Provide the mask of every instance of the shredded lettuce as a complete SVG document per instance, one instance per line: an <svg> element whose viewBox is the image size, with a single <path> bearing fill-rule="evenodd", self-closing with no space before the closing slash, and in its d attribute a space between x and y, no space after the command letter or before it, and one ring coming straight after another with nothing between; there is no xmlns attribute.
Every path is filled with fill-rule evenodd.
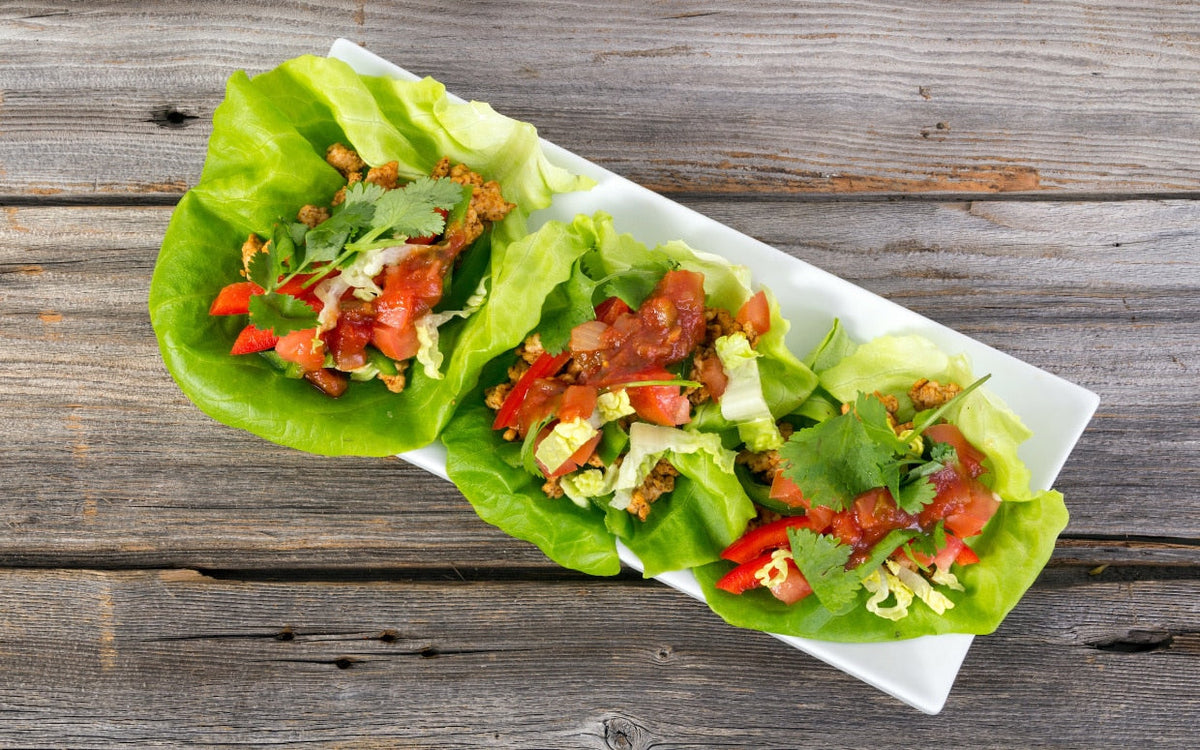
<svg viewBox="0 0 1200 750"><path fill-rule="evenodd" d="M560 485L567 496L578 506L582 508L588 508L590 499L609 494L612 490L605 472L597 468L588 468L563 476L560 481ZM615 480L615 474L610 476Z"/></svg>
<svg viewBox="0 0 1200 750"><path fill-rule="evenodd" d="M548 472L554 473L574 455L578 450L598 433L598 429L582 417L567 421L559 421L550 432L539 444L535 452L535 457Z"/></svg>
<svg viewBox="0 0 1200 750"><path fill-rule="evenodd" d="M629 429L629 451L617 470L617 477L614 483L615 494L611 504L613 508L623 510L629 506L633 490L641 486L659 460L683 454L702 453L709 455L724 472L733 473L736 454L722 446L720 436L714 433L689 432L677 428L634 422Z"/></svg>
<svg viewBox="0 0 1200 750"><path fill-rule="evenodd" d="M739 435L749 450L758 452L777 449L783 444L783 440L763 394L757 359L761 357L751 346L745 334L740 331L718 338L714 344L716 351L728 380L727 386L720 400L721 414L728 420L737 424Z"/></svg>
<svg viewBox="0 0 1200 750"><path fill-rule="evenodd" d="M474 293L468 299L463 309L433 313L427 313L414 321L418 339L419 348L415 358L423 367L426 376L433 379L443 379L441 368L444 358L439 346L439 327L455 318L466 318L477 312L487 300L487 277L483 277Z"/></svg>
<svg viewBox="0 0 1200 750"><path fill-rule="evenodd" d="M603 423L607 423L635 413L627 392L624 388L613 391L607 391L599 395L597 399L597 410Z"/></svg>

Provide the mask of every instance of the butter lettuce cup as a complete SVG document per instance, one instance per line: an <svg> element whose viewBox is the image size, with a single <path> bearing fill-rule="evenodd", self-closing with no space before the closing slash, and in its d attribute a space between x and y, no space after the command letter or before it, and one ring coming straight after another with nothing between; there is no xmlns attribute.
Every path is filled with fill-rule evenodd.
<svg viewBox="0 0 1200 750"><path fill-rule="evenodd" d="M164 363L187 397L214 419L282 445L318 454L388 455L416 449L434 440L488 361L519 343L525 331L512 312L527 295L542 297L554 289L535 261L507 250L525 234L528 214L549 204L555 193L589 188L591 182L548 163L533 126L499 115L484 103L452 103L441 84L429 78L415 82L360 76L340 60L305 56L254 77L235 72L217 109L200 182L183 196L172 215L153 274L148 306Z"/></svg>
<svg viewBox="0 0 1200 750"><path fill-rule="evenodd" d="M947 633L985 634L994 631L1043 569L1068 518L1062 495L1054 490L1034 491L1017 448L1031 435L1018 416L986 388L987 375L977 377L964 355L949 356L920 335L888 335L858 346L837 324L806 361L819 375L820 385L788 418L795 428L779 450L749 454L740 475L759 512L744 534L720 553L723 559L694 570L711 608L732 625L774 633L830 641L861 642L884 641Z"/></svg>

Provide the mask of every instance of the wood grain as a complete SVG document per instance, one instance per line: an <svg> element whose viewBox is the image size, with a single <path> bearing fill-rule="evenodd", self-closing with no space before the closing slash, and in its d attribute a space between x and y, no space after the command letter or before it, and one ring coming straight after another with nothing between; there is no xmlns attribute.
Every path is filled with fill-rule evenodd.
<svg viewBox="0 0 1200 750"><path fill-rule="evenodd" d="M7 208L0 224L0 361L0 442L0 516L9 531L0 538L0 561L13 565L185 566L212 569L284 566L327 568L355 566L549 569L539 552L480 523L453 486L394 460L311 457L216 424L183 398L161 364L144 305L154 260L170 210L165 208ZM1099 393L1103 405L1059 478L1073 516L1067 535L1079 543L1059 553L1072 563L1200 564L1194 493L1200 437L1194 374L1200 367L1200 261L1193 250L1200 239L1200 205L1193 202L1043 203L1018 202L833 204L696 201L692 206L793 254Z"/></svg>
<svg viewBox="0 0 1200 750"><path fill-rule="evenodd" d="M343 35L418 73L434 75L463 97L488 101L503 113L533 122L550 139L651 188L673 194L838 196L936 194L1183 195L1200 189L1200 16L1189 3L1060 0L1034 3L799 3L777 0L734 9L686 2L615 2L599 13L593 4L579 1L473 3L446 14L443 4L355 2L289 5L260 0L216 13L179 0L157 3L151 16L127 0L80 4L41 1L8 6L0 15L0 197L9 201L38 195L63 200L170 199L198 180L211 115L233 70L264 71L297 54L325 54L332 39Z"/></svg>
<svg viewBox="0 0 1200 750"><path fill-rule="evenodd" d="M1193 666L1200 653L1200 610L1178 605L1200 595L1197 581L1157 577L1110 581L1074 568L1046 574L996 634L977 640L942 716L926 717L763 634L731 629L688 598L656 585L626 579L550 582L364 580L337 584L214 579L189 571L5 571L0 574L0 651L7 672L0 686L0 745L110 747L155 742L174 744L312 744L360 747L567 747L594 748L819 746L861 748L863 727L893 727L870 738L871 747L1094 747L1097 743L1136 744L1150 725L1160 746L1187 746L1200 711ZM1040 710L998 721L994 707L1035 704Z"/></svg>

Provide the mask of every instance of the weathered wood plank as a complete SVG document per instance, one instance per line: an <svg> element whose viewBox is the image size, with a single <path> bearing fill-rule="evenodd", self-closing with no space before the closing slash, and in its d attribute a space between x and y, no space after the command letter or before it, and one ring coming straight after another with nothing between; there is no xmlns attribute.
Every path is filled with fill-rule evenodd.
<svg viewBox="0 0 1200 750"><path fill-rule="evenodd" d="M977 639L942 715L930 718L764 635L727 627L697 603L664 588L631 580L535 582L369 580L334 584L211 579L191 571L0 571L0 712L0 745L108 747L151 744L316 744L361 747L563 747L608 748L771 746L862 747L864 727L891 728L870 737L871 747L1079 747L1137 745L1152 726L1157 747L1190 747L1200 709L1194 666L1200 651L1199 581L1149 577L1109 581L1076 569L1047 573L995 635ZM1039 709L1000 719L996 708L1038 705Z"/></svg>
<svg viewBox="0 0 1200 750"><path fill-rule="evenodd" d="M839 195L949 193L1170 194L1200 190L1200 16L1190 4L1161 1L1069 0L1020 5L999 0L947 5L908 0L889 4L764 2L728 9L685 2L608 2L600 14L592 4L570 1L467 4L447 14L442 4L349 2L294 5L261 0L229 9L176 1L156 3L154 15L125 0L82 5L45 0L7 7L0 15L0 196L45 195L115 199L128 195L175 196L198 179L211 115L233 70L263 71L296 54L325 54L333 37L346 36L418 73L435 75L461 96L492 102L498 110L535 123L548 138L656 190L675 193Z"/></svg>
<svg viewBox="0 0 1200 750"><path fill-rule="evenodd" d="M0 326L0 519L8 529L0 538L0 562L18 565L173 565L207 568L270 567L429 566L546 568L540 553L478 522L454 488L398 461L317 458L286 450L214 423L183 398L160 362L144 304L154 259L170 210L163 208L7 208L0 217ZM1067 536L1078 541L1059 555L1078 563L1197 564L1199 529L1194 503L1200 439L1194 374L1200 366L1200 262L1195 253L1200 227L1200 202L833 204L696 201L693 206L792 253L1100 393L1103 407L1059 478L1073 515Z"/></svg>

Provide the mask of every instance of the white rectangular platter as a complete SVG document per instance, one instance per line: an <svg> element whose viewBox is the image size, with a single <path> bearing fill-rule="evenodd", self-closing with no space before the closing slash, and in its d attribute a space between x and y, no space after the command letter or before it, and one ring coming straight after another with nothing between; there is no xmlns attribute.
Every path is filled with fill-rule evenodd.
<svg viewBox="0 0 1200 750"><path fill-rule="evenodd" d="M569 221L574 215L602 210L613 216L616 227L650 246L679 239L700 250L721 254L749 267L756 280L769 279L785 317L793 323L788 342L793 351L802 355L816 345L837 317L855 340L862 341L887 333L919 333L933 340L948 354L967 353L976 372L994 375L987 386L1020 415L1035 435L1022 447L1021 456L1030 468L1034 489L1049 489L1100 402L1096 394L996 350L734 230L543 140L542 144L551 161L575 173L589 176L598 183L591 191L557 196L550 207L531 216L530 230L549 220ZM886 643L849 644L819 641L776 635L781 640L931 715L941 711L974 637L968 635L940 635ZM417 76L341 38L332 45L328 56L345 61L361 74L417 80ZM440 443L400 457L445 479L445 453ZM657 575L657 580L703 601L699 585L689 571ZM630 550L620 547L621 561L640 572L642 564Z"/></svg>

